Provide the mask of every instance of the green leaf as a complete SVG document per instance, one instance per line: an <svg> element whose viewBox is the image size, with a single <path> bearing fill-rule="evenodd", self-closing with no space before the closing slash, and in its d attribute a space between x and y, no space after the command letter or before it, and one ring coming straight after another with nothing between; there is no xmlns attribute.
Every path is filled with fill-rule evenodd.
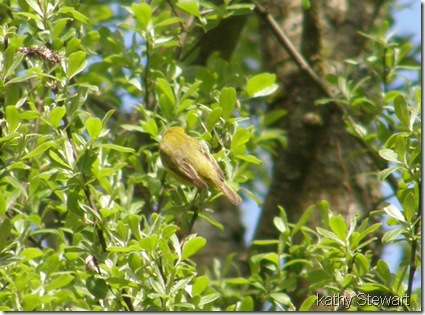
<svg viewBox="0 0 425 315"><path fill-rule="evenodd" d="M141 217L133 214L131 214L126 217L125 221L128 222L128 226L129 226L132 233L135 238L140 241L142 238L142 236L140 232L140 225Z"/></svg>
<svg viewBox="0 0 425 315"><path fill-rule="evenodd" d="M287 231L287 227L284 222L284 220L280 217L274 217L273 222L278 231L282 233L286 231Z"/></svg>
<svg viewBox="0 0 425 315"><path fill-rule="evenodd" d="M347 225L345 221L343 220L341 216L334 216L329 219L329 225L331 229L339 238L341 240L344 242L346 242L347 234Z"/></svg>
<svg viewBox="0 0 425 315"><path fill-rule="evenodd" d="M142 132L142 133L146 131L142 126L131 125L127 124L122 124L121 127L122 128L129 131L133 131Z"/></svg>
<svg viewBox="0 0 425 315"><path fill-rule="evenodd" d="M8 124L9 128L9 133L11 133L16 130L19 125L20 122L18 109L13 105L10 105L6 107L6 120Z"/></svg>
<svg viewBox="0 0 425 315"><path fill-rule="evenodd" d="M207 123L207 130L210 132L220 119L222 115L223 110L222 107L215 107L210 113L208 116Z"/></svg>
<svg viewBox="0 0 425 315"><path fill-rule="evenodd" d="M134 271L143 266L143 264L141 259L138 253L130 253L128 257L128 263L131 270Z"/></svg>
<svg viewBox="0 0 425 315"><path fill-rule="evenodd" d="M364 128L361 124L352 122L351 123L347 122L347 126L352 127L347 130L356 137L360 138L364 138L367 134L368 132L365 127Z"/></svg>
<svg viewBox="0 0 425 315"><path fill-rule="evenodd" d="M23 104L27 98L21 97L20 93L21 93L19 88L15 85L5 85L5 87L2 93L4 93L5 98L4 100L4 104L10 104L18 108L20 104Z"/></svg>
<svg viewBox="0 0 425 315"><path fill-rule="evenodd" d="M229 278L225 279L225 281L227 284L234 285L245 285L250 283L250 280L246 278L240 277L236 278Z"/></svg>
<svg viewBox="0 0 425 315"><path fill-rule="evenodd" d="M19 118L25 120L32 120L39 119L41 116L39 112L37 111L30 110L26 110L26 111L19 113Z"/></svg>
<svg viewBox="0 0 425 315"><path fill-rule="evenodd" d="M168 26L174 24L180 23L181 21L181 19L177 17L171 17L163 20L157 21L155 23L155 27L161 27Z"/></svg>
<svg viewBox="0 0 425 315"><path fill-rule="evenodd" d="M386 93L383 100L385 104L390 103L388 102L393 102L394 99L402 94L402 92L400 91L390 91Z"/></svg>
<svg viewBox="0 0 425 315"><path fill-rule="evenodd" d="M82 51L78 51L73 53L68 57L68 67L67 76L68 80L69 80L84 69L87 66L86 53Z"/></svg>
<svg viewBox="0 0 425 315"><path fill-rule="evenodd" d="M252 155L246 155L236 154L235 157L241 160L247 161L247 162L255 164L260 165L262 164L262 160L261 160L256 157Z"/></svg>
<svg viewBox="0 0 425 315"><path fill-rule="evenodd" d="M183 290L186 288L190 281L192 281L192 277L188 276L190 277L187 277L177 281L171 288L169 291L169 294L178 294Z"/></svg>
<svg viewBox="0 0 425 315"><path fill-rule="evenodd" d="M22 157L23 160L31 158L37 156L41 154L52 147L56 145L55 142L51 141L47 141L49 142L45 142L40 145L39 145L32 151Z"/></svg>
<svg viewBox="0 0 425 315"><path fill-rule="evenodd" d="M410 190L404 198L402 203L404 212L404 215L407 221L408 222L412 222L413 219L418 208L418 201L419 197L415 197L414 193Z"/></svg>
<svg viewBox="0 0 425 315"><path fill-rule="evenodd" d="M168 100L173 106L174 107L176 102L175 99L175 97L172 89L168 81L164 79L160 78L158 78L157 81L157 85L160 91L165 95Z"/></svg>
<svg viewBox="0 0 425 315"><path fill-rule="evenodd" d="M34 77L38 76L37 75L33 73L21 76L19 76L15 77L6 83L5 86L10 86L12 84L22 82Z"/></svg>
<svg viewBox="0 0 425 315"><path fill-rule="evenodd" d="M145 31L151 19L152 15L152 9L147 3L143 3L139 4L132 3L131 8L135 16L137 21L139 22L143 29Z"/></svg>
<svg viewBox="0 0 425 315"><path fill-rule="evenodd" d="M347 287L352 283L354 277L353 274L347 274L343 279L342 283L342 287L346 288Z"/></svg>
<svg viewBox="0 0 425 315"><path fill-rule="evenodd" d="M202 237L196 237L184 243L182 253L182 260L184 260L192 256L205 246L206 242L206 239Z"/></svg>
<svg viewBox="0 0 425 315"><path fill-rule="evenodd" d="M382 224L380 223L375 223L368 227L363 230L358 229L359 232L361 232L361 239L362 239L369 235L367 234L372 234L380 228ZM363 222L362 225L361 227L363 227ZM365 222L367 221L362 221Z"/></svg>
<svg viewBox="0 0 425 315"><path fill-rule="evenodd" d="M279 243L279 241L277 240L256 240L252 241L253 246L254 245L263 246L275 245Z"/></svg>
<svg viewBox="0 0 425 315"><path fill-rule="evenodd" d="M402 213L398 208L391 204L390 205L383 208L383 209L390 217L394 218L398 221L403 222L405 222L405 219Z"/></svg>
<svg viewBox="0 0 425 315"><path fill-rule="evenodd" d="M291 232L291 236L293 236L304 226L306 226L308 221L311 216L314 209L314 206L311 206L307 208L301 216L300 218L294 227Z"/></svg>
<svg viewBox="0 0 425 315"><path fill-rule="evenodd" d="M77 165L81 172L88 175L93 173L91 173L91 169L94 163L98 160L98 156L99 150L88 147L84 149L86 150L81 151L79 156L77 160ZM79 204L83 207L87 207L87 210L92 211L93 211L93 209L82 202ZM95 211L94 215L99 215L99 213Z"/></svg>
<svg viewBox="0 0 425 315"><path fill-rule="evenodd" d="M383 158L388 161L400 163L399 159L398 161L398 156L393 150L389 149L382 149L380 150L379 151L379 155Z"/></svg>
<svg viewBox="0 0 425 315"><path fill-rule="evenodd" d="M180 100L180 103L176 111L177 114L179 114L183 112L195 103L194 102L192 99L185 99L184 101Z"/></svg>
<svg viewBox="0 0 425 315"><path fill-rule="evenodd" d="M85 125L87 131L91 138L93 139L97 138L102 130L102 123L100 119L96 117L90 117L86 120Z"/></svg>
<svg viewBox="0 0 425 315"><path fill-rule="evenodd" d="M321 200L319 204L320 216L322 220L322 227L326 229L330 228L329 227L329 215L330 211L329 209L329 205L328 201L324 200Z"/></svg>
<svg viewBox="0 0 425 315"><path fill-rule="evenodd" d="M389 284L391 281L391 274L388 266L386 262L382 260L379 260L377 264L377 270L381 276L384 280L388 281Z"/></svg>
<svg viewBox="0 0 425 315"><path fill-rule="evenodd" d="M95 296L96 299L104 299L107 295L109 291L109 289L108 285L105 280L100 278L96 278L92 276L87 279L86 284L88 291Z"/></svg>
<svg viewBox="0 0 425 315"><path fill-rule="evenodd" d="M302 304L299 309L300 312L306 311L310 311L308 310L312 309L313 305L317 306L317 302L316 304L317 299L317 295L313 295L313 296L308 297Z"/></svg>
<svg viewBox="0 0 425 315"><path fill-rule="evenodd" d="M251 134L249 130L244 128L239 128L241 129L238 129L234 135L233 135L231 143L231 150L235 150L238 147L243 145L249 141L251 137Z"/></svg>
<svg viewBox="0 0 425 315"><path fill-rule="evenodd" d="M57 253L53 253L53 254L46 259L45 258L45 262L43 265L43 271L49 276L58 269L59 265L59 257Z"/></svg>
<svg viewBox="0 0 425 315"><path fill-rule="evenodd" d="M36 311L40 303L41 296L38 294L28 294L22 297L22 306L24 311Z"/></svg>
<svg viewBox="0 0 425 315"><path fill-rule="evenodd" d="M192 286L192 294L193 296L201 294L207 288L209 283L209 279L208 277L204 275L205 276L200 276L196 278L193 285Z"/></svg>
<svg viewBox="0 0 425 315"><path fill-rule="evenodd" d="M140 239L139 242L140 247L144 249L148 252L150 253L151 252L157 247L158 241L158 236L157 234L153 234L149 237L145 237Z"/></svg>
<svg viewBox="0 0 425 315"><path fill-rule="evenodd" d="M59 127L62 119L65 115L66 111L66 109L64 106L60 106L52 109L49 119L50 119L50 122L53 128L55 128Z"/></svg>
<svg viewBox="0 0 425 315"><path fill-rule="evenodd" d="M138 286L139 285L126 279L115 277L110 277L106 279L105 279L109 284L114 286L117 287L130 287L137 288Z"/></svg>
<svg viewBox="0 0 425 315"><path fill-rule="evenodd" d="M175 97L170 85L167 80L158 77L157 82L157 86L160 92L159 95L159 99L163 115L169 120L173 119L176 103Z"/></svg>
<svg viewBox="0 0 425 315"><path fill-rule="evenodd" d="M216 227L222 231L224 230L224 228L223 224L222 224L216 220L211 216L206 215L203 213L199 213L198 216L203 219L210 223L212 226Z"/></svg>
<svg viewBox="0 0 425 315"><path fill-rule="evenodd" d="M166 293L166 288L163 281L164 281L162 277L152 278L153 277L149 278L149 281L152 287L155 291L156 292L163 296L166 296L167 292ZM158 280L160 281L157 281Z"/></svg>
<svg viewBox="0 0 425 315"><path fill-rule="evenodd" d="M103 144L96 144L96 147L104 148L114 150L120 152L129 153L133 153L136 151L132 148L130 148L113 144L107 143Z"/></svg>
<svg viewBox="0 0 425 315"><path fill-rule="evenodd" d="M230 116L232 113L235 106L237 100L236 91L234 88L230 87L228 88L223 88L220 95L219 101L220 105L223 110L223 118L227 120Z"/></svg>
<svg viewBox="0 0 425 315"><path fill-rule="evenodd" d="M311 4L309 0L301 0L302 5L304 9L304 10L308 10L310 8Z"/></svg>
<svg viewBox="0 0 425 315"><path fill-rule="evenodd" d="M138 245L129 245L131 246L123 247L118 247L112 246L108 247L108 252L109 252L128 253L138 251L140 251L141 247Z"/></svg>
<svg viewBox="0 0 425 315"><path fill-rule="evenodd" d="M158 136L158 127L156 121L153 119L148 119L146 123L144 124L143 125L143 129L148 133L155 138L156 137Z"/></svg>
<svg viewBox="0 0 425 315"><path fill-rule="evenodd" d="M185 1L183 2L181 1L175 4L181 10L185 12L198 18L200 18L199 6L199 2L197 1Z"/></svg>
<svg viewBox="0 0 425 315"><path fill-rule="evenodd" d="M248 296L245 297L241 300L243 301L237 302L236 307L236 311L253 311L254 309L254 303L252 297Z"/></svg>
<svg viewBox="0 0 425 315"><path fill-rule="evenodd" d="M3 216L6 212L6 202L5 198L3 194L0 194L0 216Z"/></svg>
<svg viewBox="0 0 425 315"><path fill-rule="evenodd" d="M63 31L71 19L72 18L65 17L67 18L61 18L56 20L54 24L53 29L51 32L51 34L52 38L56 39L60 37ZM76 39L75 37L72 39ZM64 42L60 43L63 44L63 43Z"/></svg>
<svg viewBox="0 0 425 315"><path fill-rule="evenodd" d="M273 125L274 123L278 121L287 114L287 111L282 109L277 109L279 110L273 110L269 112L267 112L264 118L264 125L268 127L269 126Z"/></svg>
<svg viewBox="0 0 425 315"><path fill-rule="evenodd" d="M38 15L43 16L44 16L43 10L41 8L39 3L37 2L39 1L33 0L28 0L26 1L27 3Z"/></svg>
<svg viewBox="0 0 425 315"><path fill-rule="evenodd" d="M228 10L232 10L233 16L236 15L243 15L251 13L255 9L255 5L254 4L242 3L235 3L233 4L228 4L227 7Z"/></svg>
<svg viewBox="0 0 425 315"><path fill-rule="evenodd" d="M250 78L247 83L245 90L249 97L259 97L269 95L273 93L279 87L275 83L276 79L276 75L269 73L261 73Z"/></svg>
<svg viewBox="0 0 425 315"><path fill-rule="evenodd" d="M15 46L11 45L5 50L4 55L3 67L2 71L3 73L4 74L0 75L3 79L5 79L12 75L15 69L20 65L23 58L23 54L19 53L20 54L17 54L17 50Z"/></svg>
<svg viewBox="0 0 425 315"><path fill-rule="evenodd" d="M63 7L59 9L58 13L70 13L74 19L75 19L83 23L89 23L89 18L84 15L83 14L72 7Z"/></svg>
<svg viewBox="0 0 425 315"><path fill-rule="evenodd" d="M259 254L255 255L251 257L251 261L254 263L264 261L268 261L272 263L276 266L280 265L279 264L279 255L273 252L267 252L269 253ZM257 243L259 241L256 241L256 245Z"/></svg>
<svg viewBox="0 0 425 315"><path fill-rule="evenodd" d="M221 296L217 293L213 293L201 297L199 304L200 308L201 307L218 299Z"/></svg>
<svg viewBox="0 0 425 315"><path fill-rule="evenodd" d="M9 219L4 219L0 226L0 253L8 244L8 239L10 235L11 227L11 223Z"/></svg>
<svg viewBox="0 0 425 315"><path fill-rule="evenodd" d="M370 269L370 263L368 259L361 253L357 253L355 256L355 266L357 267L358 275L360 277L366 274Z"/></svg>
<svg viewBox="0 0 425 315"><path fill-rule="evenodd" d="M57 163L62 167L69 170L72 170L72 167L67 164L66 163L64 158L59 156L59 155L54 152L55 151L50 150L49 153L49 155L53 161Z"/></svg>
<svg viewBox="0 0 425 315"><path fill-rule="evenodd" d="M32 260L35 258L40 257L44 254L43 253L40 249L36 248L27 248L22 251L20 256L22 257L24 261Z"/></svg>
<svg viewBox="0 0 425 315"><path fill-rule="evenodd" d="M409 127L409 123L410 117L409 112L405 98L401 95L399 95L395 97L394 102L394 107L395 113L397 117L403 125Z"/></svg>
<svg viewBox="0 0 425 315"><path fill-rule="evenodd" d="M284 293L271 293L270 296L272 299L280 303L285 305L289 305L291 302L291 301L288 295Z"/></svg>
<svg viewBox="0 0 425 315"><path fill-rule="evenodd" d="M66 274L62 274L64 275L61 275L57 278L52 281L45 286L45 290L48 292L56 289L64 287L73 281L74 277L72 275Z"/></svg>
<svg viewBox="0 0 425 315"><path fill-rule="evenodd" d="M394 243L397 238L398 238L400 234L404 232L405 228L400 228L392 230L391 230L385 233L383 237L382 238L382 242L383 244L387 244Z"/></svg>
<svg viewBox="0 0 425 315"><path fill-rule="evenodd" d="M318 233L319 234L327 239L332 240L337 243L344 246L346 244L342 241L341 241L339 237L335 234L334 233L327 230L323 229L319 227L316 228L316 229Z"/></svg>
<svg viewBox="0 0 425 315"><path fill-rule="evenodd" d="M391 174L394 172L398 171L402 171L406 170L406 169L400 166L395 166L397 167L393 167L385 169L380 172L378 176L379 180L383 181L384 180Z"/></svg>
<svg viewBox="0 0 425 315"><path fill-rule="evenodd" d="M397 154L400 161L405 165L407 164L406 157L406 150L407 140L405 136L403 135L396 135L394 139L395 151Z"/></svg>

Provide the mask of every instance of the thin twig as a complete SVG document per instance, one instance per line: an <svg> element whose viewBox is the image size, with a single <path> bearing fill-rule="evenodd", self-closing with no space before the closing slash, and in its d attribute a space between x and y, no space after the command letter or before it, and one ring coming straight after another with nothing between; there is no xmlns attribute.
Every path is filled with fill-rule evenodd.
<svg viewBox="0 0 425 315"><path fill-rule="evenodd" d="M268 12L266 8L259 4L256 0L252 0L252 1L256 7L255 11L265 20L278 41L287 52L291 58L300 69L308 74L309 78L310 77L328 98L333 98L333 96L328 89L325 83L315 72L309 65L307 62L294 46L291 41L285 34L279 26L275 20ZM345 114L346 109L342 109Z"/></svg>
<svg viewBox="0 0 425 315"><path fill-rule="evenodd" d="M67 116L64 116L62 120L64 124L67 137L72 149L74 160L77 160L78 158L77 148L73 140L72 133L71 134L70 124ZM100 214L99 208L98 208L93 199L92 193L90 191L89 187L85 184L86 180L84 176L81 176L82 185L81 185L87 200L92 210ZM104 237L103 232L99 225L97 218L95 218L94 227L103 251L103 252L107 252L107 248L106 241ZM62 102L58 102L58 106L64 106L63 100Z"/></svg>
<svg viewBox="0 0 425 315"><path fill-rule="evenodd" d="M199 208L200 208L198 204L195 203L197 197L199 192L199 188L196 192L195 196L192 203L192 208L194 213L191 219L188 230L187 235L190 235L192 231L194 225L198 217ZM201 197L201 203L203 200L201 195Z"/></svg>
<svg viewBox="0 0 425 315"><path fill-rule="evenodd" d="M410 262L410 267L408 281L407 296L409 296L410 297L412 293L413 287L414 276L417 268L416 261L416 253L418 245L418 241L416 237L419 233L419 229L422 223L421 221L422 207L422 196L420 196L419 201L419 206L418 204L416 223L415 221L414 227L412 244ZM420 182L419 184L419 191L422 192L421 186L422 186ZM405 310L407 311L406 307L405 305Z"/></svg>
<svg viewBox="0 0 425 315"><path fill-rule="evenodd" d="M179 44L175 52L175 58L176 60L180 60L183 47L184 47L187 37L189 33L189 28L182 22L180 17L177 12L174 5L173 4L170 0L167 0L167 2L171 8L175 16L179 18L179 23L183 31L181 35L179 40ZM188 26L192 24L194 20L194 16L192 15L191 15L187 22Z"/></svg>

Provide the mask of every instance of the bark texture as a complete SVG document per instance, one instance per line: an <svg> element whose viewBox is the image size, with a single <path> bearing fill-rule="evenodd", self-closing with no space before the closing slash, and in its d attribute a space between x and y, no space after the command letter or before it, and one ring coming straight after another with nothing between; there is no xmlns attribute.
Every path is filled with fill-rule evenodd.
<svg viewBox="0 0 425 315"><path fill-rule="evenodd" d="M289 114L278 124L288 132L288 147L277 153L274 165L272 184L264 205L262 218L256 235L262 238L275 236L275 231L271 230L273 216L277 214L277 205L283 205L292 221L296 221L307 207L323 199L328 200L332 209L344 214L347 218L356 213L364 214L371 210L379 195L379 183L366 175L373 169L371 159L365 154L356 154L362 148L358 141L347 133L340 112L331 106L316 106L313 101L324 96L319 88L292 61L267 28L263 26L265 42L264 51L265 61L270 71L276 72L285 89L285 96L273 104L273 108L285 108ZM376 14L380 1L317 1L312 1L312 7L306 11L302 9L300 1L277 1L268 3L268 9L281 23L282 28L289 36L318 74L334 73L336 68L342 68L344 59L358 55L363 50L364 38L358 32L368 30Z"/></svg>
<svg viewBox="0 0 425 315"><path fill-rule="evenodd" d="M364 215L373 210L380 195L379 182L369 173L374 170L372 159L365 154L358 154L362 148L358 141L346 132L341 113L333 106L316 106L313 101L327 96L305 73L297 67L265 23L261 28L265 42L263 49L265 63L270 71L276 73L285 90L285 95L273 104L273 109L282 108L288 111L288 116L277 124L288 132L288 147L279 151L274 160L271 185L262 210L262 214L256 233L256 239L274 239L278 237L278 231L273 228L273 218L278 215L278 205L283 206L290 222L297 222L303 212L311 205L317 205L322 200L327 200L332 211L340 213L348 220L355 214ZM358 34L359 31L367 32L373 23L381 5L381 1L359 0L339 0L329 1L313 0L308 10L303 9L300 1L276 1L262 2L315 72L321 76L343 69L345 59L357 56L362 52L365 38ZM306 298L302 292L307 286L300 282L298 291L293 292L293 302L297 307ZM307 225L314 227L320 223L320 214L317 207Z"/></svg>

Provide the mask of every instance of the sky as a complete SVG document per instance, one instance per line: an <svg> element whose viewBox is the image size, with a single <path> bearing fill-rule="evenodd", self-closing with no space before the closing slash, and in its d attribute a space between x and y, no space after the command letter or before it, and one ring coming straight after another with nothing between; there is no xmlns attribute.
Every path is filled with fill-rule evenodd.
<svg viewBox="0 0 425 315"><path fill-rule="evenodd" d="M393 30L399 31L398 35L409 34L414 34L413 42L420 43L421 39L421 2L416 0L398 0L397 3L407 5L407 7L401 10L395 10L394 12L395 24Z"/></svg>

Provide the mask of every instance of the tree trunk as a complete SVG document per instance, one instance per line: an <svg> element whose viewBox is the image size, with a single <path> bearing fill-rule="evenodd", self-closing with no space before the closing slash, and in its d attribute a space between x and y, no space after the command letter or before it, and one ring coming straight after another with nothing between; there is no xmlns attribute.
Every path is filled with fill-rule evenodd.
<svg viewBox="0 0 425 315"><path fill-rule="evenodd" d="M290 222L297 222L303 212L311 205L317 205L322 200L327 200L332 211L340 213L348 220L355 214L364 215L373 210L380 195L379 184L375 176L370 175L374 168L371 158L366 154L357 154L362 148L357 139L347 133L341 112L331 105L315 106L314 101L326 96L321 88L306 73L296 66L286 51L278 42L263 19L262 31L265 42L263 49L265 63L270 71L275 72L285 91L284 97L278 100L272 105L272 109L281 108L286 110L289 114L277 124L288 133L288 147L280 149L274 160L271 185L263 207L260 221L255 235L255 239L277 239L278 231L273 228L273 218L279 214L277 205L283 206ZM266 1L262 3L268 11L277 21L299 52L320 77L324 74L335 73L335 69L344 69L344 59L358 56L362 52L365 39L358 32L368 32L378 14L382 1L358 0L346 1L340 0L330 1L312 0L310 9L303 9L300 1ZM300 288L291 296L296 307L307 297L302 292L307 287L300 282ZM320 214L317 206L308 224L310 228L320 224Z"/></svg>

